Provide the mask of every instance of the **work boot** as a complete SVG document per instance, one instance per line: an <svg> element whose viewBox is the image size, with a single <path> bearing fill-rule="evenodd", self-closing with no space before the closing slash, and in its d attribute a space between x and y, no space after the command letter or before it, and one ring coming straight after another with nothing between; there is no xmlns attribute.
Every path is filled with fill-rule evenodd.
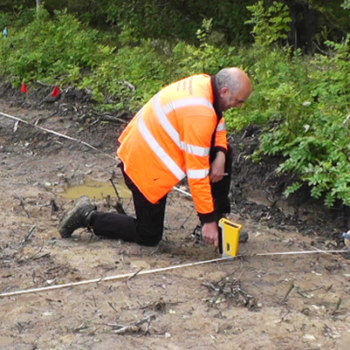
<svg viewBox="0 0 350 350"><path fill-rule="evenodd" d="M92 204L87 196L81 196L75 203L74 207L65 214L61 221L59 225L59 232L62 238L69 238L75 230L79 228L88 227L91 220L92 215L96 212L97 208L96 206Z"/></svg>
<svg viewBox="0 0 350 350"><path fill-rule="evenodd" d="M239 242L240 243L245 243L247 242L249 238L249 234L245 231L241 229L240 231Z"/></svg>
<svg viewBox="0 0 350 350"><path fill-rule="evenodd" d="M200 241L202 241L202 227L201 225L197 225L194 229L191 235L191 239L195 241L197 244Z"/></svg>

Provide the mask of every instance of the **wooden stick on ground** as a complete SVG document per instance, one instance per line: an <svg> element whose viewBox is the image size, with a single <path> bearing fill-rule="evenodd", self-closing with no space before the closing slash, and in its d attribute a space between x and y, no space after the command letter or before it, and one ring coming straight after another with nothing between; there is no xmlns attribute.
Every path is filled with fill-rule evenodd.
<svg viewBox="0 0 350 350"><path fill-rule="evenodd" d="M115 191L117 198L117 203L115 207L115 208L119 214L127 215L123 207L122 201L118 191L114 183L112 178L109 179Z"/></svg>
<svg viewBox="0 0 350 350"><path fill-rule="evenodd" d="M114 183L112 178L109 179L109 180L111 183L115 191L117 198L118 201L121 201L121 198L117 189Z"/></svg>
<svg viewBox="0 0 350 350"><path fill-rule="evenodd" d="M114 331L114 333L118 334L119 333L124 333L128 331L137 331L138 329L138 327L147 322L147 326L145 332L146 333L147 333L151 322L153 320L156 318L156 315L154 314L147 316L138 321L126 326L122 326L122 327Z"/></svg>
<svg viewBox="0 0 350 350"><path fill-rule="evenodd" d="M143 268L142 266L139 270L132 275L127 278L124 282L126 282L138 275L143 269Z"/></svg>
<svg viewBox="0 0 350 350"><path fill-rule="evenodd" d="M24 200L18 195L16 193L15 196L20 202L21 207L22 207L26 214L28 218L30 218L30 214L28 212L25 208Z"/></svg>
<svg viewBox="0 0 350 350"><path fill-rule="evenodd" d="M24 238L21 242L22 245L25 245L29 239L31 235L36 227L36 225L33 225L30 229L26 236Z"/></svg>
<svg viewBox="0 0 350 350"><path fill-rule="evenodd" d="M115 159L115 158L110 155L106 154L89 144L85 142L75 138L65 135L62 134L52 130L36 125L29 122L20 118L16 117L0 112L0 115L18 122L21 122L27 125L32 126L43 131L47 132L66 139L71 140L84 145L110 158Z"/></svg>
<svg viewBox="0 0 350 350"><path fill-rule="evenodd" d="M294 288L294 284L292 283L291 283L287 291L287 292L284 297L282 301L281 300L281 304L284 304L286 301L289 295L293 289Z"/></svg>

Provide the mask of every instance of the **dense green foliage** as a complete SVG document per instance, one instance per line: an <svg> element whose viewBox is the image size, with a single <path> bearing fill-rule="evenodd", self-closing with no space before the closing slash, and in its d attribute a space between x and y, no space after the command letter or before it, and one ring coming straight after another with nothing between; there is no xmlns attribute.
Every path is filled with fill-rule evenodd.
<svg viewBox="0 0 350 350"><path fill-rule="evenodd" d="M228 36L225 30L219 30L218 21L223 19L207 16L197 25L195 20L178 35L176 27L175 4L182 4L180 0L175 2L164 14L172 28L171 40L166 40L167 33L150 0L144 8L137 0L128 2L100 1L100 10L94 8L95 1L90 1L98 19L105 8L105 19L116 32L92 29L92 19L83 10L79 18L72 15L73 4L77 12L82 2L68 1L71 11L55 11L42 9L38 14L34 8L24 9L21 1L13 1L21 15L15 18L7 12L0 12L0 27L8 27L9 35L7 39L0 37L0 77L18 88L22 82L30 83L37 80L62 86L74 85L79 88L91 91L98 107L105 110L130 110L134 113L155 93L163 86L181 77L203 72L214 74L225 66L238 66L248 71L253 83L253 94L242 110L229 111L225 116L229 132L239 131L250 123L264 126L266 130L261 139L261 149L251 157L256 161L261 161L265 155L285 157L277 171L298 174L298 180L286 192L286 196L295 191L305 182L312 188L312 195L317 198L324 196L325 204L330 207L338 200L350 206L350 145L349 122L345 119L349 113L350 79L350 60L349 35L344 35L344 40L332 41L326 30L318 38L318 45L323 49L313 55L305 56L300 49L293 50L287 43L288 30L292 20L288 6L279 2L247 2L243 12L243 1L238 2L239 13L249 13L246 17L240 15L240 23L245 22L243 36L235 34L230 45L226 44ZM142 34L139 11L149 19ZM349 0L341 2L344 15L349 19ZM251 44L241 44L248 32L251 36ZM196 6L196 1L186 3L191 8ZM224 13L226 1L220 1ZM131 9L128 13L124 13L127 6ZM182 26L180 19L177 25Z"/></svg>
<svg viewBox="0 0 350 350"><path fill-rule="evenodd" d="M201 1L191 0L85 0L55 0L45 1L39 0L52 16L56 10L63 11L67 8L67 13L72 14L77 18L90 26L118 34L127 26L131 31L136 39L144 38L193 41L195 32L200 26L204 18L212 18L213 31L220 34L223 40L228 44L251 41L248 27L243 23L250 18L247 7L255 4L258 0L219 0L213 1L205 0ZM297 35L299 48L310 44L310 38L319 42L326 39L337 41L344 33L350 29L350 24L343 10L348 4L347 0L278 0L290 9L293 24L288 35L290 42L294 42ZM36 0L1 0L0 5L0 13L6 13L7 18L3 22L0 16L0 27L7 22L11 23L16 22L25 25L27 20L28 9L33 10L36 6ZM269 9L275 0L263 0L264 6Z"/></svg>
<svg viewBox="0 0 350 350"><path fill-rule="evenodd" d="M349 34L341 44L328 41L324 42L330 49L328 55L321 55L317 54L312 57L304 57L296 50L293 54L287 48L281 49L273 48L270 53L266 55L266 45L270 43L270 36L265 35L256 41L254 53L258 59L250 69L258 78L252 102L245 112L250 114L248 118L254 123L260 123L271 125L261 139L261 149L254 154L253 158L258 161L263 154L274 155L284 155L285 161L279 165L278 171L298 174L300 180L288 188L286 192L287 196L298 189L304 181L312 187L312 196L319 198L324 195L326 205L331 208L337 199L342 201L346 205L350 205L350 139L349 128L346 118L349 112L350 77ZM283 19L279 20L271 23L280 23Z"/></svg>
<svg viewBox="0 0 350 350"><path fill-rule="evenodd" d="M153 38L170 40L185 39L190 40L195 38L195 33L204 18L213 18L213 24L214 30L220 32L228 41L237 40L250 40L249 29L244 27L244 21L248 14L247 5L253 4L255 0L238 0L234 1L226 0L209 1L183 0L92 0L88 1L78 0L51 0L43 3L46 10L52 13L57 10L63 11L65 9L79 19L93 26L97 26L118 34L126 28L130 30L135 38ZM0 12L2 7L8 10L13 9L24 9L24 5L30 8L35 8L35 1L14 0L14 1L3 0L5 4L0 4ZM17 18L25 12L21 11Z"/></svg>

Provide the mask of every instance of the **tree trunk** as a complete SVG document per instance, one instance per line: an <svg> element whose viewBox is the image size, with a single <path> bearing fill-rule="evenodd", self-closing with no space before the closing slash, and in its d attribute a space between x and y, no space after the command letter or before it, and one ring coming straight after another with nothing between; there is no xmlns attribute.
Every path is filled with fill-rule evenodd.
<svg viewBox="0 0 350 350"><path fill-rule="evenodd" d="M42 0L36 0L36 7L38 13L40 11L41 1Z"/></svg>
<svg viewBox="0 0 350 350"><path fill-rule="evenodd" d="M289 8L290 12L290 16L292 20L290 24L291 31L288 34L288 41L295 49L299 48L303 48L305 52L311 54L314 52L313 41L315 37L317 30L317 11L311 8L307 2L296 1L290 0L284 0L284 2Z"/></svg>

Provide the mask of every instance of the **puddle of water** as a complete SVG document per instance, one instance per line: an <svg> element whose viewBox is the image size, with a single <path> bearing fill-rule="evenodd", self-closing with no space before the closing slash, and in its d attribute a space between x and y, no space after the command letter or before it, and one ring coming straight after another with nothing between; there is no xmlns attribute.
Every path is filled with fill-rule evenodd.
<svg viewBox="0 0 350 350"><path fill-rule="evenodd" d="M85 180L84 184L79 185L70 187L60 194L63 198L76 199L83 195L87 195L91 199L95 198L96 199L102 199L109 195L113 198L117 198L116 193L110 181L104 182L89 179ZM114 179L114 183L121 198L131 198L131 193L123 182L117 183Z"/></svg>

